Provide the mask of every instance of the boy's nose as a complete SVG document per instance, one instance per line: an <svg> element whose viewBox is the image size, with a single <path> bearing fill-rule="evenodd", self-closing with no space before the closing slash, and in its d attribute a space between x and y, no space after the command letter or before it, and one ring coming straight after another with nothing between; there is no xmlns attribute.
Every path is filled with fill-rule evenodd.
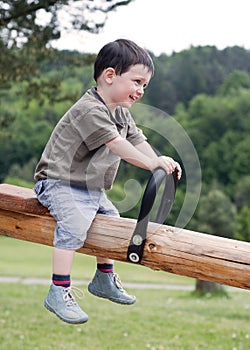
<svg viewBox="0 0 250 350"><path fill-rule="evenodd" d="M142 86L140 87L138 87L137 92L138 96L141 97L143 96L144 92L144 87Z"/></svg>

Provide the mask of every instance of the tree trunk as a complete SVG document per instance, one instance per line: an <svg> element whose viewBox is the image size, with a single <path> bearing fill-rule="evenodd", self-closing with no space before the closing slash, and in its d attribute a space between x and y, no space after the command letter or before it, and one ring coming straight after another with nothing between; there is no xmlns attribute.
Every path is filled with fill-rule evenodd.
<svg viewBox="0 0 250 350"><path fill-rule="evenodd" d="M218 283L196 279L195 292L200 295L215 294L221 294L225 295L226 293L223 285Z"/></svg>

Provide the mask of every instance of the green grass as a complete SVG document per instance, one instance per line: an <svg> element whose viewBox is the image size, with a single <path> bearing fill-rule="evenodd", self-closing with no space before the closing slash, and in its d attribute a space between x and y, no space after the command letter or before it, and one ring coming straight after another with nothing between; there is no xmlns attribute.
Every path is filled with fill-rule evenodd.
<svg viewBox="0 0 250 350"><path fill-rule="evenodd" d="M137 296L137 303L132 306L122 306L92 296L86 290L86 285L79 287L85 290L85 299L78 302L90 318L88 323L81 325L71 325L64 323L43 307L43 300L48 290L48 285L12 284L1 284L0 293L0 350L56 350L60 349L89 350L145 350L250 350L250 330L249 326L250 300L250 293L246 291L229 292L229 298L196 298L189 291L158 289L159 290L128 289L129 292ZM30 277L43 277L50 278L51 272L51 248L7 238L0 236L0 248L1 254L0 275ZM179 276L158 272L145 268L127 264L117 263L117 269L123 281L155 282L165 284L169 283L180 284L193 284L193 280ZM95 266L94 258L77 254L74 265L74 278L88 279L92 277Z"/></svg>
<svg viewBox="0 0 250 350"><path fill-rule="evenodd" d="M52 247L45 246L0 236L1 261L0 268L0 276L40 277L45 278L50 278L51 274ZM160 271L154 271L148 268L131 264L116 262L116 269L123 281L136 282L142 282L178 284L193 284L194 280L190 278L178 276ZM95 258L93 257L77 253L74 261L72 273L72 279L84 279L84 280L92 278L95 270Z"/></svg>
<svg viewBox="0 0 250 350"><path fill-rule="evenodd" d="M231 299L195 299L188 292L180 291L152 290L129 290L137 295L137 303L132 306L120 306L85 293L85 299L79 302L90 318L87 324L79 325L69 325L59 320L42 306L44 296L47 292L47 286L7 284L0 287L0 343L3 350L38 350L60 349L111 350L115 349L124 350L130 349L173 350L241 350L246 350L250 348L249 314L250 306L250 294L245 292L239 293L232 293Z"/></svg>

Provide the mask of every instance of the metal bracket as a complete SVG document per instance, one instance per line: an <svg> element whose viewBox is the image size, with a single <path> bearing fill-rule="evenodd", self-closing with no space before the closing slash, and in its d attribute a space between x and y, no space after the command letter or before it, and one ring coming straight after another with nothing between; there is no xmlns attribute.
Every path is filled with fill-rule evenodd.
<svg viewBox="0 0 250 350"><path fill-rule="evenodd" d="M127 260L133 263L139 264L142 260L144 248L146 240L148 223L150 214L158 191L164 179L165 179L165 185L160 204L157 214L156 219L153 221L160 224L164 223L172 207L174 201L176 188L177 177L176 171L172 174L168 175L162 168L157 168L153 173L150 178L147 184L146 188L144 192L136 226L131 238L127 253Z"/></svg>

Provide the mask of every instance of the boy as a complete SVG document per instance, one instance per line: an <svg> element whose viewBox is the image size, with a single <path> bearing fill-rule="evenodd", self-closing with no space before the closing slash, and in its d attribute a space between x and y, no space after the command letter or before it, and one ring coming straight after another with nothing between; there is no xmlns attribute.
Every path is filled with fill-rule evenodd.
<svg viewBox="0 0 250 350"><path fill-rule="evenodd" d="M70 283L70 274L75 251L83 246L89 228L97 212L98 213L115 216L119 215L118 211L106 197L104 190L111 189L121 158L134 165L151 171L158 167L162 167L167 173L172 173L176 168L180 179L181 169L179 164L169 157L157 156L142 133L136 126L128 110L131 105L142 97L154 71L154 67L151 59L147 52L131 41L123 39L119 39L104 46L100 51L96 59L94 67L94 77L96 81L96 86L85 93L62 118L55 128L47 144L35 171L35 191L40 202L50 210L51 215L55 218L57 223L54 238L52 283L48 294L44 302L45 307L64 321L72 324L83 323L88 320L88 315L81 309L72 296ZM114 273L112 259L97 257L97 269L93 279L88 286L89 292L96 296L108 299L114 302L127 305L135 303L136 298L130 295L122 288L118 275Z"/></svg>

